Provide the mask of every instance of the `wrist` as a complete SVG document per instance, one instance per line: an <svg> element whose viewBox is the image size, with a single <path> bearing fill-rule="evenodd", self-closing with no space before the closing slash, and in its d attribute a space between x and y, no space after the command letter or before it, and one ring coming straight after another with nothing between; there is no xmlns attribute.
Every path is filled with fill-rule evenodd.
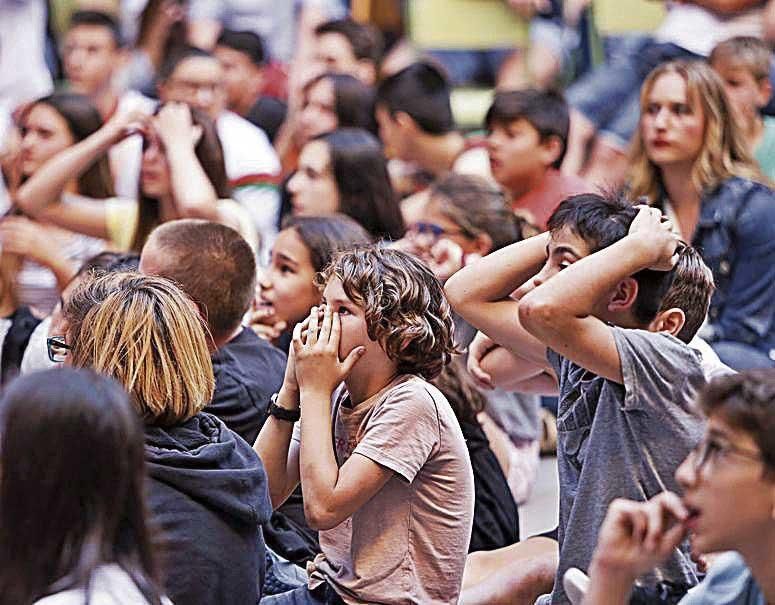
<svg viewBox="0 0 775 605"><path fill-rule="evenodd" d="M637 578L637 573L628 565L621 561L617 561L608 556L595 552L589 568L589 575L594 581L600 585L604 584L612 590L617 589L629 593L633 584Z"/></svg>
<svg viewBox="0 0 775 605"><path fill-rule="evenodd" d="M281 407L290 410L298 410L300 401L299 392L298 388L283 384L279 392L276 400L276 404Z"/></svg>
<svg viewBox="0 0 775 605"><path fill-rule="evenodd" d="M634 252L635 261L639 269L638 270L650 267L659 260L659 249L654 245L654 241L646 233L640 232L636 232L628 235L624 240L628 240L628 248Z"/></svg>

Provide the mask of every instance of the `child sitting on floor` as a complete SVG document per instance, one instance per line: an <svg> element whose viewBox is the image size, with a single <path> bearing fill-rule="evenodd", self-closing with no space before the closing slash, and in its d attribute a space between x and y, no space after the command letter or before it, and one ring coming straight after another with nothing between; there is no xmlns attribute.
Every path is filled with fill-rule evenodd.
<svg viewBox="0 0 775 605"><path fill-rule="evenodd" d="M457 603L471 531L474 497L471 465L462 432L448 401L427 381L437 376L453 351L452 314L437 278L422 263L404 252L382 248L367 248L340 254L322 274L323 308L313 307L308 319L296 326L285 380L255 445L268 473L273 506L277 506L301 483L307 522L319 531L322 552L308 568L309 586L266 599L266 603L372 603L376 602ZM302 408L304 418L294 429Z"/></svg>

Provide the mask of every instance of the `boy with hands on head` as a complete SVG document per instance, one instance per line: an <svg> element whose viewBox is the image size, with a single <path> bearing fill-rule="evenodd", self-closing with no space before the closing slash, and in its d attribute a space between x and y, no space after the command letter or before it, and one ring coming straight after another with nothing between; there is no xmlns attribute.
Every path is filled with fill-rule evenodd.
<svg viewBox="0 0 775 605"><path fill-rule="evenodd" d="M285 381L255 446L266 467L273 506L278 506L300 482L309 526L320 530L321 554L308 566L309 586L267 599L268 603L367 603L380 602L455 603L459 593L473 518L473 478L465 441L451 407L438 390L426 381L437 375L452 353L452 315L439 283L430 270L406 253L377 247L341 253L322 275L324 308L312 308L309 317L295 328ZM294 428L292 421L300 408L303 416Z"/></svg>
<svg viewBox="0 0 775 605"><path fill-rule="evenodd" d="M711 274L694 249L682 246L659 210L632 206L627 200L591 194L568 197L551 217L548 232L500 250L461 270L446 283L449 300L461 316L512 353L512 389L534 389L538 382L559 392L558 429L558 460L560 487L559 567L551 602L568 603L560 581L568 567L587 568L608 503L621 496L642 501L674 485L673 471L700 437L701 421L691 406L696 390L706 382L700 353L687 346L706 314L713 287ZM647 586L667 581L686 587L696 582L687 554L677 550L665 565L643 580Z"/></svg>

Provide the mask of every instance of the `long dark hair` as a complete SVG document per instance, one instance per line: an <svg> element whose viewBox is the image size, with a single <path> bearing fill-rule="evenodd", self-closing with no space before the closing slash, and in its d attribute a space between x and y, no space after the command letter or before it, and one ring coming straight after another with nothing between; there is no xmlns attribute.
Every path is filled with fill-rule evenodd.
<svg viewBox="0 0 775 605"><path fill-rule="evenodd" d="M126 393L116 381L91 371L62 368L24 376L11 383L0 401L0 593L3 604L28 605L43 597L65 590L83 588L88 596L94 572L103 564L117 564L128 574L151 605L160 605L160 596L147 524L144 496L145 467L143 429Z"/></svg>
<svg viewBox="0 0 775 605"><path fill-rule="evenodd" d="M103 121L98 111L91 101L86 96L72 93L56 93L39 99L30 104L22 116L21 123L24 124L30 112L35 106L43 104L49 106L63 117L75 142L80 142L98 130L103 126ZM115 192L107 154L102 154L78 179L78 193L84 196L97 199L115 197Z"/></svg>
<svg viewBox="0 0 775 605"><path fill-rule="evenodd" d="M290 216L282 223L282 229L294 229L309 251L313 268L317 272L322 271L331 261L337 253L348 249L373 243L373 238L361 225L348 216L339 213L327 216Z"/></svg>
<svg viewBox="0 0 775 605"><path fill-rule="evenodd" d="M312 79L305 85L303 90L305 97L310 89L320 81L328 80L332 83L334 94L334 111L337 117L337 128L362 128L376 135L378 128L375 117L375 90L351 75L331 72L325 72Z"/></svg>
<svg viewBox="0 0 775 605"><path fill-rule="evenodd" d="M332 170L339 194L339 211L351 217L359 223L376 238L398 240L404 235L405 227L398 203L395 197L387 170L387 163L380 143L373 135L361 129L351 128L344 128L316 137L328 146Z"/></svg>
<svg viewBox="0 0 775 605"><path fill-rule="evenodd" d="M230 197L231 193L225 167L223 150L216 130L215 123L203 112L191 107L192 124L202 128L202 135L195 147L195 154L205 173L212 185L219 199ZM133 251L140 252L149 234L161 222L159 200L145 195L141 191L137 227L131 247Z"/></svg>
<svg viewBox="0 0 775 605"><path fill-rule="evenodd" d="M140 47L146 42L153 23L159 19L159 15L165 0L148 0L139 17L139 24L137 37L135 46ZM161 57L169 57L180 52L188 46L187 38L188 32L188 20L184 19L173 24L168 33L164 44L164 48ZM185 0L177 0L177 4L184 6L188 3ZM154 68L157 73L161 65L154 65Z"/></svg>

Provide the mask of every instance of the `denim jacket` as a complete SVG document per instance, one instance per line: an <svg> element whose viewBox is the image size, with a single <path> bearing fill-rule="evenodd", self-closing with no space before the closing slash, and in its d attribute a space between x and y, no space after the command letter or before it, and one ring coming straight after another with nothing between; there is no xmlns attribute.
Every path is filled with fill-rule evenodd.
<svg viewBox="0 0 775 605"><path fill-rule="evenodd" d="M772 357L775 352L775 193L765 185L733 176L703 196L699 221L692 243L700 252L713 273L716 289L711 301L705 338L711 342L725 340L743 343L753 347Z"/></svg>

